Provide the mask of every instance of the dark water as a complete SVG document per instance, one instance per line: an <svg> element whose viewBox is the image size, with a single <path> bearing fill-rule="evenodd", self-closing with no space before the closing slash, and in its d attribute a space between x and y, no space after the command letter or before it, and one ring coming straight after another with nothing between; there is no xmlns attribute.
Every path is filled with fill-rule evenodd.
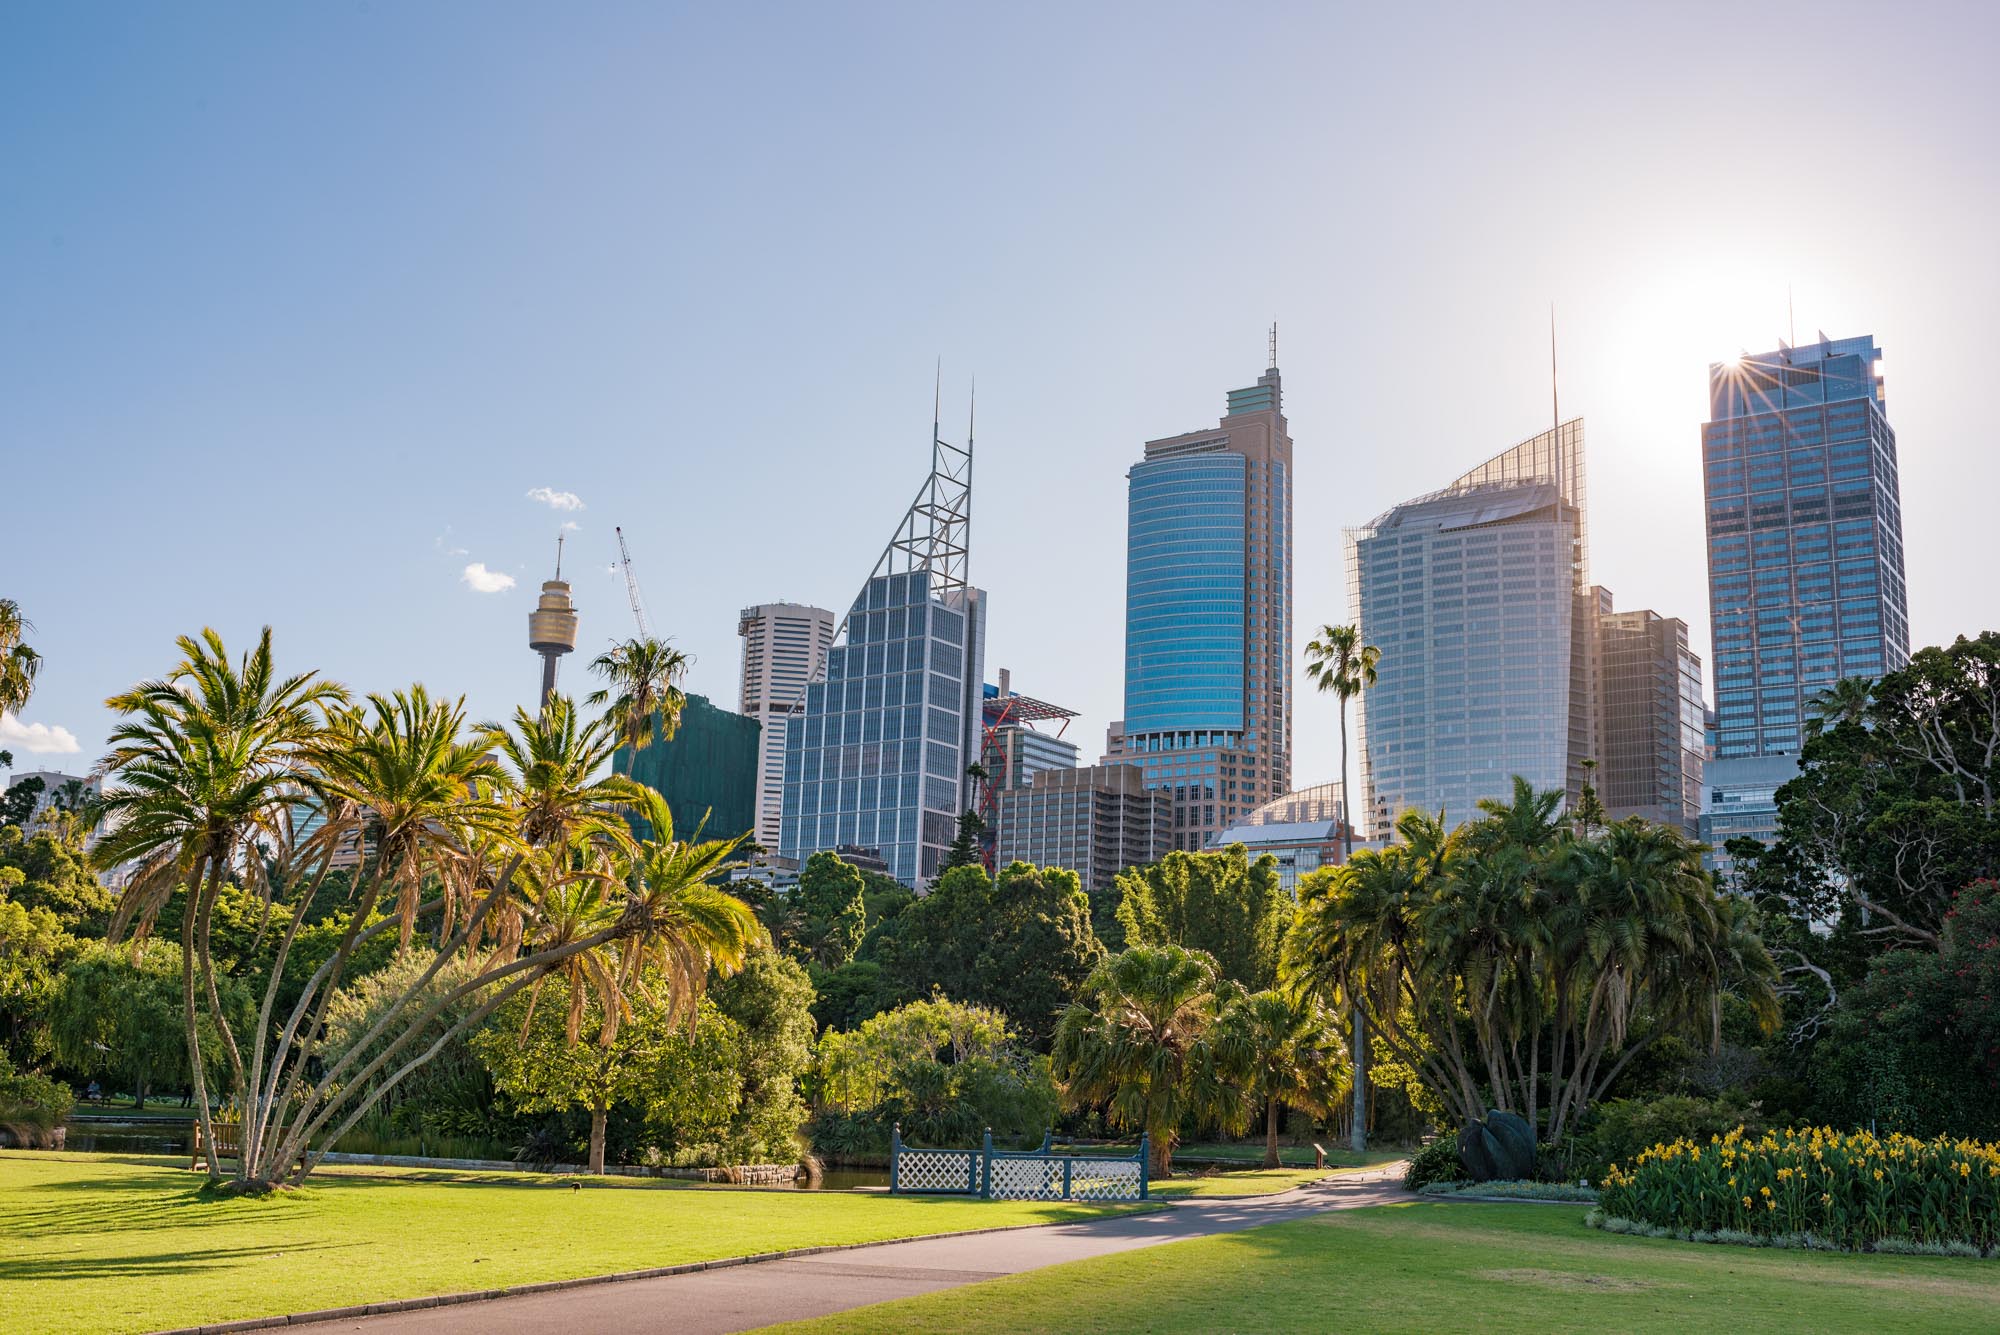
<svg viewBox="0 0 2000 1335"><path fill-rule="evenodd" d="M886 1189L890 1184L890 1173L885 1169L851 1168L826 1168L823 1172L821 1181L813 1188L802 1182L777 1184L771 1184L778 1189L846 1190L873 1187Z"/></svg>
<svg viewBox="0 0 2000 1335"><path fill-rule="evenodd" d="M70 1151L127 1154L163 1155L187 1155L192 1151L193 1122L170 1119L72 1119L67 1124L65 1148Z"/></svg>

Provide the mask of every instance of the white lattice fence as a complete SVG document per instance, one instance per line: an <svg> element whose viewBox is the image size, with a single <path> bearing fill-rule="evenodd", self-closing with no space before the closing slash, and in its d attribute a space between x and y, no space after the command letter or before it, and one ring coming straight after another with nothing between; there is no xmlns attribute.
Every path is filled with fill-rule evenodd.
<svg viewBox="0 0 2000 1335"><path fill-rule="evenodd" d="M925 1150L902 1149L896 1158L894 1188L900 1192L948 1193L975 1194L979 1189L979 1153L975 1151Z"/></svg>
<svg viewBox="0 0 2000 1335"><path fill-rule="evenodd" d="M1141 1165L1132 1159L1093 1159L1077 1158L1072 1160L1070 1190L1071 1199L1084 1200L1137 1200L1142 1198Z"/></svg>
<svg viewBox="0 0 2000 1335"><path fill-rule="evenodd" d="M991 1197L1003 1199L1062 1199L1064 1195L1064 1174L1061 1159L1037 1156L1026 1158L994 1158L989 1165Z"/></svg>

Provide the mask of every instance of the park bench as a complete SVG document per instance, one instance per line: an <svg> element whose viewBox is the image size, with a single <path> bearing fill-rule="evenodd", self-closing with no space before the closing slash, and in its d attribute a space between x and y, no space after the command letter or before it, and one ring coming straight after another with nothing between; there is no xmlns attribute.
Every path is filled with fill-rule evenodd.
<svg viewBox="0 0 2000 1335"><path fill-rule="evenodd" d="M210 1154L203 1138L201 1123L198 1118L194 1125L193 1146L190 1164L190 1170L200 1167L205 1158L213 1165L224 1159L241 1159L241 1123L234 1120L217 1120L213 1121L214 1139L214 1154ZM302 1152L295 1159L295 1166L303 1163L305 1156Z"/></svg>

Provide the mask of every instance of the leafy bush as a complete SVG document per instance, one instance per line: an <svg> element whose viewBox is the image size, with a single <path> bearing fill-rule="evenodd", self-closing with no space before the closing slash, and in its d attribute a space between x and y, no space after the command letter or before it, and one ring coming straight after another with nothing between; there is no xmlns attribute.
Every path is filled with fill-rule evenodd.
<svg viewBox="0 0 2000 1335"><path fill-rule="evenodd" d="M1602 1181L1600 1198L1604 1215L1675 1235L1732 1231L1763 1239L1806 1236L1851 1249L1877 1248L1886 1240L1937 1244L1960 1243L1983 1249L2000 1245L2000 1145L1941 1138L1929 1141L1812 1129L1765 1134L1754 1141L1734 1131L1701 1144L1685 1139L1643 1150L1629 1167L1614 1166Z"/></svg>
<svg viewBox="0 0 2000 1335"><path fill-rule="evenodd" d="M1758 1104L1744 1102L1740 1095L1725 1095L1712 1100L1686 1095L1666 1095L1648 1099L1621 1099L1603 1104L1594 1111L1590 1131L1574 1146L1563 1175L1598 1182L1613 1163L1632 1163L1644 1149L1683 1140L1698 1144L1740 1128L1745 1138L1755 1140L1766 1130Z"/></svg>
<svg viewBox="0 0 2000 1335"><path fill-rule="evenodd" d="M1415 1192L1433 1184L1461 1182L1467 1180L1467 1175L1460 1159L1455 1138L1442 1137L1419 1150L1411 1159L1404 1180L1405 1187Z"/></svg>
<svg viewBox="0 0 2000 1335"><path fill-rule="evenodd" d="M33 1072L16 1072L4 1054L0 1052L0 1127L16 1144L48 1144L50 1134L69 1112L74 1102L73 1092L66 1085Z"/></svg>

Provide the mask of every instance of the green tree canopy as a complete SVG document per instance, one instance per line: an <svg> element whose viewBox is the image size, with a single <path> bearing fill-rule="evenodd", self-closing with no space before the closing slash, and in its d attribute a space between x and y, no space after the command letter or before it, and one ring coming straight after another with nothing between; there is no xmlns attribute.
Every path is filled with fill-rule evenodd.
<svg viewBox="0 0 2000 1335"><path fill-rule="evenodd" d="M1127 945L1174 945L1206 952L1214 959L1222 977L1255 991L1269 988L1275 982L1280 941L1292 913L1293 903L1280 885L1275 858L1267 853L1252 863L1243 844L1212 852L1171 851L1160 863L1125 871L1116 879L1122 895L1117 912Z"/></svg>
<svg viewBox="0 0 2000 1335"><path fill-rule="evenodd" d="M796 1153L796 1136L807 1115L801 1085L810 1069L815 1029L811 1008L815 993L806 971L795 962L767 948L752 952L739 972L716 982L710 990L717 1010L737 1025L743 1036L736 1049L740 1096L729 1123L728 1145L735 1162L789 1162Z"/></svg>
<svg viewBox="0 0 2000 1335"><path fill-rule="evenodd" d="M0 887L17 903L28 908L46 908L54 912L65 930L77 935L102 936L113 907L112 893L97 880L81 843L57 830L39 828L29 834L14 826L0 827Z"/></svg>
<svg viewBox="0 0 2000 1335"><path fill-rule="evenodd" d="M1091 928L1089 903L1074 872L1015 862L990 879L979 865L957 868L945 874L933 890L902 913L895 934L885 934L877 946L878 956L903 996L924 997L936 992L950 998L1004 1009L1030 1044L1043 1049L1052 1040L1056 1019L1104 954Z"/></svg>
<svg viewBox="0 0 2000 1335"><path fill-rule="evenodd" d="M1071 1107L1105 1106L1113 1125L1145 1131L1150 1138L1151 1171L1157 1177L1168 1177L1181 1128L1189 1123L1237 1133L1247 1123L1246 1051L1222 1025L1224 1008L1239 991L1221 978L1210 956L1170 945L1158 947L1135 946L1102 962L1089 976L1077 1001L1064 1011L1055 1038L1052 1069Z"/></svg>
<svg viewBox="0 0 2000 1335"><path fill-rule="evenodd" d="M1802 773L1778 793L1780 838L1795 853L1802 875L1787 891L1798 913L1812 919L1847 914L1852 930L1882 946L1903 943L1937 947L1945 914L1956 891L1975 880L2000 877L2000 631L1960 639L1947 647L1926 647L1864 691L1853 685L1832 693L1802 754Z"/></svg>
<svg viewBox="0 0 2000 1335"><path fill-rule="evenodd" d="M1718 894L1700 862L1700 848L1675 829L1633 819L1609 825L1597 837L1580 837L1554 815L1558 794L1536 793L1518 780L1513 802L1482 802L1483 819L1448 837L1437 819L1407 811L1396 827L1403 842L1310 875L1301 886L1302 907L1285 947L1287 984L1342 1006L1359 1003L1368 1027L1394 1057L1411 1067L1462 1122L1493 1108L1519 1113L1559 1142L1636 1056L1666 1034L1699 1034L1716 1043L1722 997L1737 995L1769 1026L1776 1023L1775 969L1745 902Z"/></svg>
<svg viewBox="0 0 2000 1335"><path fill-rule="evenodd" d="M795 955L828 969L835 969L851 960L860 946L866 926L865 880L861 871L831 852L823 851L811 855L790 898L790 943Z"/></svg>
<svg viewBox="0 0 2000 1335"><path fill-rule="evenodd" d="M77 948L77 941L64 931L56 913L45 907L27 908L0 892L0 1057L9 1056L23 1063L41 1054L43 1033L38 1022L61 982L59 964Z"/></svg>
<svg viewBox="0 0 2000 1335"><path fill-rule="evenodd" d="M104 1077L131 1092L140 1108L154 1089L179 1086L192 1078L184 1038L180 949L168 941L153 940L124 948L90 942L66 967L46 1013L56 1056L67 1067L85 1075ZM247 994L233 979L218 984L222 1010L233 1025L248 1027L251 1009ZM208 1016L200 1017L209 1042L204 1050L212 1067L219 1067L221 1056Z"/></svg>

